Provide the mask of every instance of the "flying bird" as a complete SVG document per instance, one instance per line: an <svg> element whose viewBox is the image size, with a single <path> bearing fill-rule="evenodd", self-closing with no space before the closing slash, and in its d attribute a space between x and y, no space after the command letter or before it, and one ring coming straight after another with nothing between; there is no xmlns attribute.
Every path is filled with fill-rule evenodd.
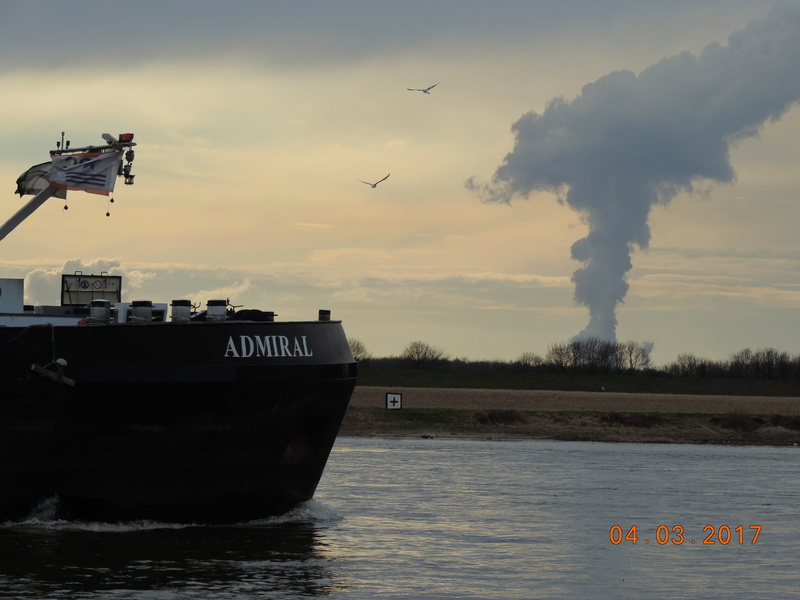
<svg viewBox="0 0 800 600"><path fill-rule="evenodd" d="M386 174L388 175L374 183L366 182L368 181L358 180L359 181L369 186L372 188L376 188L377 185L388 178L391 174Z"/></svg>
<svg viewBox="0 0 800 600"><path fill-rule="evenodd" d="M430 94L430 90L431 90L439 84L438 81L437 83L427 88L422 89L418 88L407 88L408 91L418 91L422 92L426 94Z"/></svg>

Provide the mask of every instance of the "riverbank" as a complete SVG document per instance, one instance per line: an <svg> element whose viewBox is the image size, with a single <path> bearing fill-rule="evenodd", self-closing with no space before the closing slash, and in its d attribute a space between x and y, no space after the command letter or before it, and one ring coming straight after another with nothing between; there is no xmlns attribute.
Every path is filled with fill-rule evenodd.
<svg viewBox="0 0 800 600"><path fill-rule="evenodd" d="M492 439L545 439L620 442L741 444L765 445L800 445L800 398L789 397L692 395L450 388L394 388L371 386L357 386L340 432L342 436L417 437L468 437ZM386 393L402 393L402 408L393 410L386 408Z"/></svg>

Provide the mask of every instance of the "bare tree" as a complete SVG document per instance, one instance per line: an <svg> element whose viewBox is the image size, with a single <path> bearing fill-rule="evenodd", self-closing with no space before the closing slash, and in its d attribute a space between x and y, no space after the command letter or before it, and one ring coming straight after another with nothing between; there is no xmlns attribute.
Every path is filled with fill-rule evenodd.
<svg viewBox="0 0 800 600"><path fill-rule="evenodd" d="M409 363L412 368L419 369L429 369L449 360L449 356L442 348L425 343L421 341L413 341L406 346L401 355L402 359Z"/></svg>
<svg viewBox="0 0 800 600"><path fill-rule="evenodd" d="M516 360L515 363L520 366L527 369L538 367L544 364L542 357L532 352L526 351L521 354Z"/></svg>
<svg viewBox="0 0 800 600"><path fill-rule="evenodd" d="M751 378L755 377L756 368L755 367L754 352L749 348L745 348L732 354L729 359L728 364L728 371L732 377L743 378Z"/></svg>
<svg viewBox="0 0 800 600"><path fill-rule="evenodd" d="M597 372L608 373L615 369L618 364L618 347L616 342L609 341L592 337L593 338L575 339L568 344L570 359L570 365L573 372L584 372L593 373Z"/></svg>
<svg viewBox="0 0 800 600"><path fill-rule="evenodd" d="M673 375L691 377L705 377L709 374L709 370L714 366L712 362L706 359L699 358L692 353L684 353L677 356L676 361L667 367L667 372Z"/></svg>
<svg viewBox="0 0 800 600"><path fill-rule="evenodd" d="M624 342L611 341L598 338L573 339L569 342L550 345L542 364L557 371L568 371L574 373L613 373L634 372L650 367L650 352L651 344L632 341Z"/></svg>
<svg viewBox="0 0 800 600"><path fill-rule="evenodd" d="M564 343L556 343L549 346L545 359L546 363L552 368L557 371L566 371L570 364L570 349L568 345Z"/></svg>
<svg viewBox="0 0 800 600"><path fill-rule="evenodd" d="M372 354L369 351L364 343L360 339L354 338L349 338L348 342L350 350L355 360L360 362L368 359L372 358Z"/></svg>
<svg viewBox="0 0 800 600"><path fill-rule="evenodd" d="M633 372L649 367L649 355L647 347L643 344L632 340L619 344L621 358L620 363L622 370L635 371Z"/></svg>

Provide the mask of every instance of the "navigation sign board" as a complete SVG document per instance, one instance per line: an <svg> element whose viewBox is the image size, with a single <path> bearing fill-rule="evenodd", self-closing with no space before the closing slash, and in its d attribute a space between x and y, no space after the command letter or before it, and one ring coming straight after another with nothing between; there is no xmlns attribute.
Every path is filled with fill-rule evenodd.
<svg viewBox="0 0 800 600"><path fill-rule="evenodd" d="M402 409L402 393L386 393L386 408L392 410L397 410Z"/></svg>

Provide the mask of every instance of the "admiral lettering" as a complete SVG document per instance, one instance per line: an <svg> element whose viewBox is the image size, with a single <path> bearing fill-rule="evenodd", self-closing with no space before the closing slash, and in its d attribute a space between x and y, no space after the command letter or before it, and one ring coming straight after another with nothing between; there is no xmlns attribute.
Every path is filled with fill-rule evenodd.
<svg viewBox="0 0 800 600"><path fill-rule="evenodd" d="M242 358L257 357L313 357L313 352L308 346L306 336L292 337L279 335L263 336L240 335L237 339L234 335L229 337L224 357Z"/></svg>

